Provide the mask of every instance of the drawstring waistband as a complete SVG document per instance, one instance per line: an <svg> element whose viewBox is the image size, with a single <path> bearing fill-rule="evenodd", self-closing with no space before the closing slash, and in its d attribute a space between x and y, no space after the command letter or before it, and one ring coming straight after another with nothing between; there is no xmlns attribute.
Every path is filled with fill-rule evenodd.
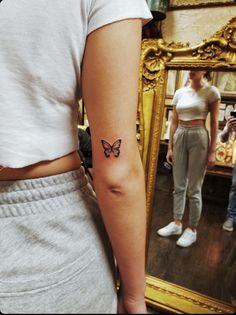
<svg viewBox="0 0 236 315"><path fill-rule="evenodd" d="M177 129L187 130L192 129L190 130L199 129L203 129L207 130L205 126L195 125L178 125Z"/></svg>
<svg viewBox="0 0 236 315"><path fill-rule="evenodd" d="M175 131L179 133L176 136L178 137L178 141L181 141L182 147L182 149L181 154L185 154L184 152L186 151L188 144L188 137L189 133L194 132L200 130L205 130L207 133L207 130L205 126L193 125L186 125L188 126L179 125Z"/></svg>
<svg viewBox="0 0 236 315"><path fill-rule="evenodd" d="M61 202L65 200L69 201L69 194L77 190L82 188L88 184L88 181L83 168L81 167L77 170L47 177L38 178L22 180L8 181L0 181L0 217L20 216L34 214L39 212L48 211L51 209L51 203L48 201L53 200L58 203L58 207L61 206ZM59 198L63 196L63 198Z"/></svg>

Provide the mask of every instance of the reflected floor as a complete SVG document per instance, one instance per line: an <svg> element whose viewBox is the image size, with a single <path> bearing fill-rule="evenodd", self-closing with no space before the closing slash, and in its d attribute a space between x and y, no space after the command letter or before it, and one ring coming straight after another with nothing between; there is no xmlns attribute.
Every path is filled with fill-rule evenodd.
<svg viewBox="0 0 236 315"><path fill-rule="evenodd" d="M157 235L156 230L168 224L172 219L172 204L173 200L172 195L173 185L171 175L158 174L157 178L150 239L147 266L147 273L154 276L198 292L230 303L231 300L224 281L225 276L224 265L227 255L229 251L236 239L236 229L233 233L222 230L222 225L225 219L228 200L228 194L231 182L231 178L220 178L206 177L203 186L203 210L201 220L198 229L198 241L188 248L181 248L175 245L179 236L172 236L168 238L163 238ZM183 221L183 228L185 228L188 221L188 205L186 205L186 209ZM214 182L214 186L219 188L219 191L212 189L212 181ZM220 183L220 187L215 184L218 180Z"/></svg>

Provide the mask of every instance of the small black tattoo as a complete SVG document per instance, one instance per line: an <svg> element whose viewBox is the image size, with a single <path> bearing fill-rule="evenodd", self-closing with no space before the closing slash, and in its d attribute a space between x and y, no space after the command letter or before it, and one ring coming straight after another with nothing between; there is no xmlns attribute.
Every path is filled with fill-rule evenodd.
<svg viewBox="0 0 236 315"><path fill-rule="evenodd" d="M115 157L118 157L120 154L121 139L116 140L113 144L114 145L110 145L107 141L103 140L101 140L103 148L104 148L104 153L107 158L110 157L110 156L112 152Z"/></svg>

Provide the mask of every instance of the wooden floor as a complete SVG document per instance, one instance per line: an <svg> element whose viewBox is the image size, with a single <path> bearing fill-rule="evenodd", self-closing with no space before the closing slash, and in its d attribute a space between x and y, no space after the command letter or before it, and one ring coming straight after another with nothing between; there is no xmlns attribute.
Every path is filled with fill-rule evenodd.
<svg viewBox="0 0 236 315"><path fill-rule="evenodd" d="M157 235L156 231L160 228L172 221L172 204L173 200L172 196L173 184L171 175L158 174L157 178L152 220L151 232L147 264L147 273L151 275L212 297L222 300L226 302L230 302L230 298L225 281L225 263L228 252L236 238L236 231L230 232L222 230L222 225L225 219L228 200L228 194L230 187L231 179L206 178L203 187L203 210L201 220L198 229L198 241L188 248L181 248L176 245L177 236L172 236L168 238L164 238ZM183 228L186 227L188 220L188 208L186 205L186 209L183 222Z"/></svg>

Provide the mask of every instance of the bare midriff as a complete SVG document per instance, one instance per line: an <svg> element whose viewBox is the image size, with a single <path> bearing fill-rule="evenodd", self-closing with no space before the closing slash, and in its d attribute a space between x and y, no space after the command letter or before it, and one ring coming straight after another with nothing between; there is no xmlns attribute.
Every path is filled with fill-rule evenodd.
<svg viewBox="0 0 236 315"><path fill-rule="evenodd" d="M55 175L78 169L81 165L81 161L78 153L76 151L69 154L54 160L44 161L24 167L20 168L2 168L0 165L0 180L13 180L28 179L44 177Z"/></svg>
<svg viewBox="0 0 236 315"><path fill-rule="evenodd" d="M179 120L178 124L181 126L205 126L205 120L203 119L195 119L197 120L193 120L185 121Z"/></svg>

